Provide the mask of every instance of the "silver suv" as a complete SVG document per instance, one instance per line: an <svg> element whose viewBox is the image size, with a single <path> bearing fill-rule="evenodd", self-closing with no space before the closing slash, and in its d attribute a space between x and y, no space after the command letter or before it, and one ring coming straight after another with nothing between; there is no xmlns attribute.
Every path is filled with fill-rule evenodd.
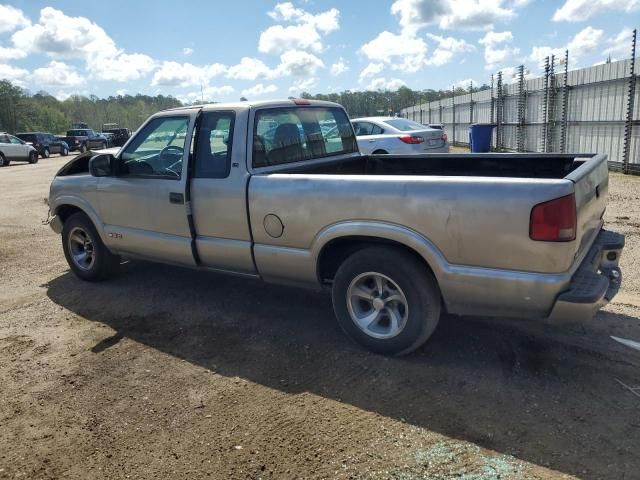
<svg viewBox="0 0 640 480"><path fill-rule="evenodd" d="M15 136L0 131L0 166L8 166L13 161L27 161L30 163L37 163L39 158L38 153L35 148Z"/></svg>

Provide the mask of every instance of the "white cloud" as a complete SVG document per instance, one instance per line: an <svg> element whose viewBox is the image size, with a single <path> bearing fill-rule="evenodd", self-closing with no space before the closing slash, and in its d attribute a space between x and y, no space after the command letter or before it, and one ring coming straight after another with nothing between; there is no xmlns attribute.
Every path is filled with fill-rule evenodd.
<svg viewBox="0 0 640 480"><path fill-rule="evenodd" d="M623 57L628 57L631 50L631 41L633 33L631 28L625 27L615 37L611 37L606 41L607 47L603 52L604 55L614 57L618 56Z"/></svg>
<svg viewBox="0 0 640 480"><path fill-rule="evenodd" d="M519 54L520 52L519 48L508 45L513 41L513 36L510 31L498 32L491 31L486 33L484 37L479 40L480 44L484 45L485 70L494 70L505 65L506 62Z"/></svg>
<svg viewBox="0 0 640 480"><path fill-rule="evenodd" d="M313 25L308 24L286 26L278 25L272 26L260 34L258 50L263 53L272 54L279 54L291 49L308 49L314 52L322 52L323 46L319 33Z"/></svg>
<svg viewBox="0 0 640 480"><path fill-rule="evenodd" d="M407 72L416 72L422 68L425 64L427 51L428 48L426 42L421 38L406 34L402 34L398 35L387 31L383 31L375 38L362 46L360 50L370 61L379 63L382 62L391 66L392 69Z"/></svg>
<svg viewBox="0 0 640 480"><path fill-rule="evenodd" d="M339 29L339 11L334 8L317 14L313 14L296 7L290 2L279 3L268 14L273 20L292 24L287 26L279 25L271 26L261 33L258 48L260 52L270 54L281 54L290 50L309 50L316 53L322 52L325 46L320 37Z"/></svg>
<svg viewBox="0 0 640 480"><path fill-rule="evenodd" d="M480 85L477 81L472 78L468 78L456 82L452 85L456 88L460 88L467 89L467 91L472 83L474 87L474 88L480 86Z"/></svg>
<svg viewBox="0 0 640 480"><path fill-rule="evenodd" d="M317 84L317 79L312 77L308 79L299 81L290 86L288 90L290 94L300 94L303 92L307 92L315 88Z"/></svg>
<svg viewBox="0 0 640 480"><path fill-rule="evenodd" d="M584 56L601 49L602 39L605 31L587 26L573 37L566 45L558 47L542 46L534 46L529 56L529 60L541 66L546 56L555 55L558 59L563 57L567 48L573 62L577 62Z"/></svg>
<svg viewBox="0 0 640 480"><path fill-rule="evenodd" d="M128 90L126 89L120 89L116 90L116 95L119 96L125 96L128 92Z"/></svg>
<svg viewBox="0 0 640 480"><path fill-rule="evenodd" d="M211 79L225 72L227 68L223 65L218 63L200 67L189 63L179 63L171 61L165 61L154 74L151 83L152 86L196 86L207 85Z"/></svg>
<svg viewBox="0 0 640 480"><path fill-rule="evenodd" d="M43 53L53 57L97 58L112 57L119 53L114 42L101 27L84 17L69 17L59 10L49 7L41 9L39 22L19 30L12 35L12 40L16 48L20 48L28 53Z"/></svg>
<svg viewBox="0 0 640 480"><path fill-rule="evenodd" d="M360 82L369 77L373 77L379 74L384 70L385 66L383 63L369 63L360 73L359 78Z"/></svg>
<svg viewBox="0 0 640 480"><path fill-rule="evenodd" d="M511 1L507 0L396 0L391 7L391 12L399 17L400 26L406 31L413 33L426 26L435 25L442 29L492 29L494 24L508 21L515 17L517 8L523 7L528 2L520 0Z"/></svg>
<svg viewBox="0 0 640 480"><path fill-rule="evenodd" d="M324 68L324 63L316 56L307 52L298 50L290 50L280 56L281 63L276 70L276 75L283 76L291 75L296 76L306 76L315 75L318 69Z"/></svg>
<svg viewBox="0 0 640 480"><path fill-rule="evenodd" d="M640 10L640 0L568 0L553 14L553 21L559 22L560 21L577 22L584 21L598 14L616 12L624 12L629 13Z"/></svg>
<svg viewBox="0 0 640 480"><path fill-rule="evenodd" d="M75 68L64 63L54 60L45 66L34 70L31 78L35 84L39 85L68 88L76 87L84 83L85 79L77 72Z"/></svg>
<svg viewBox="0 0 640 480"><path fill-rule="evenodd" d="M267 14L276 21L280 21L291 22L301 24L308 24L314 27L318 30L324 33L328 33L339 29L339 10L332 8L330 10L314 15L302 9L297 8L290 2L284 2L276 5L273 10Z"/></svg>
<svg viewBox="0 0 640 480"><path fill-rule="evenodd" d="M106 57L92 64L91 69L91 76L100 80L124 82L138 79L149 73L156 68L156 62L150 57L144 54L136 53L132 54L121 53L114 57Z"/></svg>
<svg viewBox="0 0 640 480"><path fill-rule="evenodd" d="M24 51L16 48L8 47L4 47L0 45L0 61L12 60L19 59L26 57L28 55Z"/></svg>
<svg viewBox="0 0 640 480"><path fill-rule="evenodd" d="M396 90L402 86L406 86L405 82L400 79L396 78L392 78L388 80L384 77L380 77L372 80L370 84L366 88L370 90Z"/></svg>
<svg viewBox="0 0 640 480"><path fill-rule="evenodd" d="M188 56L192 55L194 53L194 49L189 47L186 47L182 49L183 55Z"/></svg>
<svg viewBox="0 0 640 480"><path fill-rule="evenodd" d="M432 34L426 34L430 39L435 41L437 45L431 57L426 60L426 65L441 66L450 62L456 55L475 50L475 46L468 43L462 39L457 39L453 37L444 37Z"/></svg>
<svg viewBox="0 0 640 480"><path fill-rule="evenodd" d="M266 85L260 83L248 88L241 91L242 96L251 97L260 96L265 94L272 93L278 90L277 86L272 84Z"/></svg>
<svg viewBox="0 0 640 480"><path fill-rule="evenodd" d="M332 65L331 66L330 71L332 76L338 76L345 72L349 70L349 66L348 65L342 57L340 57L338 61Z"/></svg>
<svg viewBox="0 0 640 480"><path fill-rule="evenodd" d="M154 61L147 55L136 53L128 53L117 47L113 39L98 25L85 17L71 17L66 15L61 11L51 7L45 7L40 12L40 17L38 23L29 25L13 33L11 39L15 48L27 54L42 53L54 59L75 58L83 59L86 63L86 67L91 73L93 78L114 81L128 81L137 79L151 71L154 66Z"/></svg>
<svg viewBox="0 0 640 480"><path fill-rule="evenodd" d="M274 70L270 68L259 59L247 57L243 57L239 64L229 67L227 73L228 78L240 80L255 80L258 78L273 78L275 74Z"/></svg>
<svg viewBox="0 0 640 480"><path fill-rule="evenodd" d="M29 75L28 71L24 69L16 67L6 64L0 64L0 79L8 80L14 82L20 81ZM22 83L17 83L20 85Z"/></svg>
<svg viewBox="0 0 640 480"><path fill-rule="evenodd" d="M30 22L21 10L18 9L9 5L4 5L0 4L0 33L4 33L16 30L16 29L30 25Z"/></svg>

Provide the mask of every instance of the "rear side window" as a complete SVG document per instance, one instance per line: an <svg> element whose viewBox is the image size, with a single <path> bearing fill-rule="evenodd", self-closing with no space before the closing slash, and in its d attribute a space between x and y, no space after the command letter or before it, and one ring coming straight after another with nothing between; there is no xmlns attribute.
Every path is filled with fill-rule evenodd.
<svg viewBox="0 0 640 480"><path fill-rule="evenodd" d="M357 146L351 125L344 111L338 108L301 107L260 110L256 114L253 137L253 167L257 168L261 167L284 164L332 156L357 152Z"/></svg>
<svg viewBox="0 0 640 480"><path fill-rule="evenodd" d="M233 112L208 112L203 114L197 134L195 167L194 178L226 178L229 174L230 170L231 152L233 136L234 116Z"/></svg>

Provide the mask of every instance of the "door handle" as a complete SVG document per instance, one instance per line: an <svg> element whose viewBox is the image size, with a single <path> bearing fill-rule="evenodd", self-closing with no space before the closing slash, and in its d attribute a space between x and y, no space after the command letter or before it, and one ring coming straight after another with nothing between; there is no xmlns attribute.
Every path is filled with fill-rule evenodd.
<svg viewBox="0 0 640 480"><path fill-rule="evenodd" d="M175 192L171 192L170 191L169 196L170 203L175 204L184 204L184 195L181 193Z"/></svg>

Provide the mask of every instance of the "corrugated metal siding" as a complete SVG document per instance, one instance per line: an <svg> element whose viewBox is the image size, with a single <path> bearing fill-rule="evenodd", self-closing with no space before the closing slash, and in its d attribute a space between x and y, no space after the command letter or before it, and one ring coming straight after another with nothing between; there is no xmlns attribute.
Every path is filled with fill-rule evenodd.
<svg viewBox="0 0 640 480"><path fill-rule="evenodd" d="M630 65L630 59L571 71L568 76L566 151L575 153L592 152L607 153L611 161L621 162L623 158L624 132L627 108ZM444 123L451 140L461 144L468 144L468 128L470 124L470 93L404 109L402 114L419 122L422 109L422 123ZM526 101L524 138L525 151L542 152L544 127L544 76L525 80ZM517 83L504 84L503 115L504 148L508 150L517 149L518 95L519 91ZM550 136L551 151L560 151L564 76L563 72L557 71L554 84L555 88L553 107L548 113ZM490 123L492 91L486 90L473 94L473 123ZM640 165L640 125L634 125L629 162ZM634 112L634 120L640 120L640 80L636 89ZM640 58L636 62L636 75L640 73ZM455 102L455 119L453 106ZM496 88L493 96L497 96Z"/></svg>

